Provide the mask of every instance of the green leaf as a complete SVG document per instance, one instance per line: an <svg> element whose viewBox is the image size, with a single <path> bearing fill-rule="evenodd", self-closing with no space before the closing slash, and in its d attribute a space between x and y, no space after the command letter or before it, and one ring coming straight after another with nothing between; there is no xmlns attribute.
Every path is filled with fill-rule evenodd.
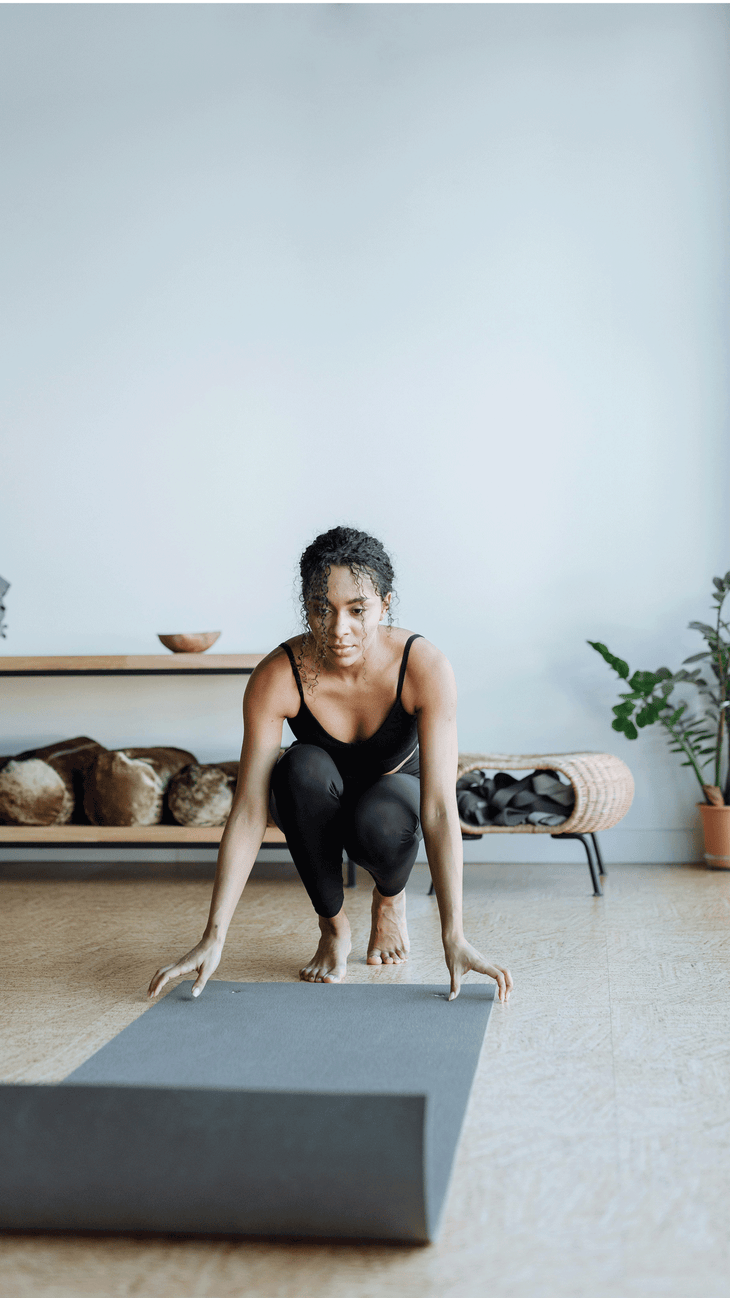
<svg viewBox="0 0 730 1298"><path fill-rule="evenodd" d="M638 732L632 722L626 717L617 717L612 724L612 728L620 733L624 733L628 739L638 739Z"/></svg>
<svg viewBox="0 0 730 1298"><path fill-rule="evenodd" d="M711 656L710 651L705 651L688 657L682 662L685 664L696 662L709 658Z"/></svg>
<svg viewBox="0 0 730 1298"><path fill-rule="evenodd" d="M655 673L658 681L665 681L672 678L673 674L667 667L663 666L657 669Z"/></svg>
<svg viewBox="0 0 730 1298"><path fill-rule="evenodd" d="M595 642L587 641L588 644L595 649L623 680L629 677L629 668L628 664L611 653L605 645L600 642Z"/></svg>
<svg viewBox="0 0 730 1298"><path fill-rule="evenodd" d="M668 706L662 698L658 698L646 704L637 714L635 719L638 726L642 728L653 724L658 720L660 712Z"/></svg>
<svg viewBox="0 0 730 1298"><path fill-rule="evenodd" d="M627 701L621 704L614 705L612 709L618 719L628 719L634 711L635 703Z"/></svg>
<svg viewBox="0 0 730 1298"><path fill-rule="evenodd" d="M675 726L677 723L686 709L687 704L682 704L673 714L671 717L665 719L667 725Z"/></svg>
<svg viewBox="0 0 730 1298"><path fill-rule="evenodd" d="M697 621L693 621L688 624L688 629L694 629L699 631L707 638L712 638L716 637L716 629L710 625Z"/></svg>
<svg viewBox="0 0 730 1298"><path fill-rule="evenodd" d="M647 696L659 682L657 677L653 672L640 671L636 671L628 682L632 689L641 696Z"/></svg>

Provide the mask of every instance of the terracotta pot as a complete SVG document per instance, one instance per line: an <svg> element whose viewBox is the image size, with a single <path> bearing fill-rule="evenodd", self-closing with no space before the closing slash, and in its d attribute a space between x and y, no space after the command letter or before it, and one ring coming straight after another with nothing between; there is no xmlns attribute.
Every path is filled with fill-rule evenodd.
<svg viewBox="0 0 730 1298"><path fill-rule="evenodd" d="M716 807L704 804L699 804L702 818L705 849L704 858L708 868L730 870L730 806Z"/></svg>

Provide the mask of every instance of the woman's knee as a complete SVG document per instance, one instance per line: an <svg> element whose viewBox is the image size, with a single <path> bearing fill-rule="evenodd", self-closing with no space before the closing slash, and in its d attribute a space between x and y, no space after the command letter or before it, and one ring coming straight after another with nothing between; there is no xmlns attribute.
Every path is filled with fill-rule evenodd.
<svg viewBox="0 0 730 1298"><path fill-rule="evenodd" d="M321 791L339 795L342 791L342 781L336 766L332 759L322 748L307 744L296 744L287 750L277 762L272 773L271 782L274 792L285 787L291 791L308 795Z"/></svg>
<svg viewBox="0 0 730 1298"><path fill-rule="evenodd" d="M366 860L383 860L409 850L419 841L420 820L417 812L402 799L378 790L376 794L364 795L355 810L353 821L354 834Z"/></svg>

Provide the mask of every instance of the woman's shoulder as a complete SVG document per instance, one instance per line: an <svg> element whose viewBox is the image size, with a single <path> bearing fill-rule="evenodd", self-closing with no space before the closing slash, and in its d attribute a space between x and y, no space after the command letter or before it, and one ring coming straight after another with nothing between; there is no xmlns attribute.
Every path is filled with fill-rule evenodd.
<svg viewBox="0 0 730 1298"><path fill-rule="evenodd" d="M421 706L423 702L433 694L438 695L450 691L454 684L454 673L448 658L440 649L423 635L419 635L411 644L404 684L404 704L410 712ZM408 707L406 697L412 706Z"/></svg>
<svg viewBox="0 0 730 1298"><path fill-rule="evenodd" d="M419 633L405 632L405 640L413 638L409 654L409 662L413 662L414 666L418 664L425 668L432 668L444 664L449 665L447 657L435 644Z"/></svg>
<svg viewBox="0 0 730 1298"><path fill-rule="evenodd" d="M297 645L302 637L295 637L278 645L267 653L257 665L252 674L260 679L263 677L268 678L282 674L285 668L290 671L290 658L286 646L296 651Z"/></svg>
<svg viewBox="0 0 730 1298"><path fill-rule="evenodd" d="M299 702L298 689L291 665L291 661L283 645L278 645L273 649L258 663L249 679L245 693L249 706L267 706L275 698L282 704L285 715L293 715L292 708L296 712ZM293 648L298 638L286 642Z"/></svg>
<svg viewBox="0 0 730 1298"><path fill-rule="evenodd" d="M408 672L421 668L425 670L433 669L441 664L448 664L448 660L441 650L422 634L405 628L393 626L385 629L385 634L391 644L394 657L401 658L404 652L408 647Z"/></svg>

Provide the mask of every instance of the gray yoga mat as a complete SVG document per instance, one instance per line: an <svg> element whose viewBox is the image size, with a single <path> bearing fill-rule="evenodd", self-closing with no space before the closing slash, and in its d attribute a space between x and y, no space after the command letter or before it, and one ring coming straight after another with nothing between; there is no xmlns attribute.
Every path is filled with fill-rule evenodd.
<svg viewBox="0 0 730 1298"><path fill-rule="evenodd" d="M0 1086L0 1223L1 1227L370 1238L427 1242L436 1236L466 1106L494 996L493 984L469 985L449 1004L447 987L411 984L395 986L233 983L214 981L193 1001L190 982L181 984L57 1086Z"/></svg>

